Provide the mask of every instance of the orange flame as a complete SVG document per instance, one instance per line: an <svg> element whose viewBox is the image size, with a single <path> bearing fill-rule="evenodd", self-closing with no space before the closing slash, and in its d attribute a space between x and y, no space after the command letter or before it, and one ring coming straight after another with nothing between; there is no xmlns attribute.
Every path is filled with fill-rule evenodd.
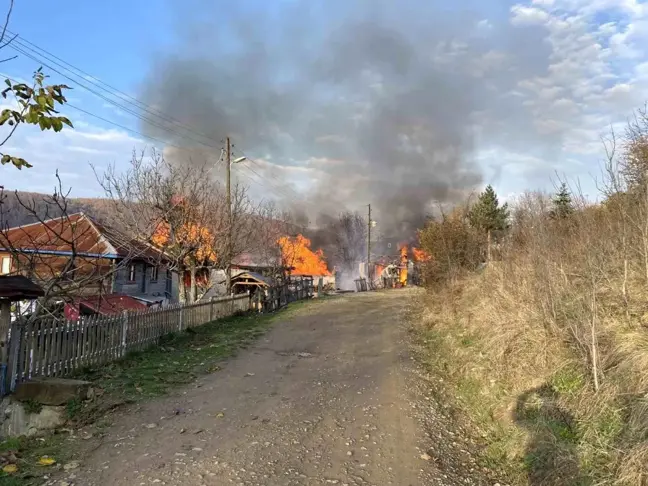
<svg viewBox="0 0 648 486"><path fill-rule="evenodd" d="M212 260L216 260L216 254L211 246L212 236L208 228L192 223L187 223L179 230L175 236L175 243L170 242L170 224L163 220L157 227L151 239L152 243L160 247L176 246L181 247L193 247L197 248L195 256L198 261ZM173 250L173 247L168 250Z"/></svg>
<svg viewBox="0 0 648 486"><path fill-rule="evenodd" d="M408 269L407 270L408 258L408 246L404 244L400 250L401 264L400 275L399 281L404 287L407 283Z"/></svg>
<svg viewBox="0 0 648 486"><path fill-rule="evenodd" d="M310 247L311 241L300 234L293 238L289 237L281 237L278 242L280 246L284 265L294 268L292 275L319 275L317 276L331 275L324 260L324 255L322 250L313 251Z"/></svg>
<svg viewBox="0 0 648 486"><path fill-rule="evenodd" d="M414 258L415 261L420 262L426 262L430 260L431 259L431 255L424 250L417 248L413 247L412 250Z"/></svg>

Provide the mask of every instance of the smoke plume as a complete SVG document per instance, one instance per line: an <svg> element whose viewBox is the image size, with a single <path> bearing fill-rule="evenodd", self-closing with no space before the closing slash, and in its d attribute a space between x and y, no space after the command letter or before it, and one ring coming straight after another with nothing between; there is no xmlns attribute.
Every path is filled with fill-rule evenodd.
<svg viewBox="0 0 648 486"><path fill-rule="evenodd" d="M457 9L440 0L394 2L386 0L308 0L279 2L183 0L173 3L178 35L172 53L167 52L154 60L142 93L146 101L211 138L212 145L229 134L235 143L235 153L256 159L250 167L276 189L275 195L289 205L301 197L305 202L296 205L307 213L310 223L345 210L362 211L371 202L380 233L391 236L413 232L422 222L434 201L451 201L463 196L481 182L481 172L474 160L475 128L478 119L493 109L493 89L507 89L507 76L494 69L498 61L475 63L492 50L479 36L480 2L463 2ZM169 135L148 125L143 129L157 137ZM488 123L479 128L480 137L490 133ZM173 140L176 145L192 145L185 138ZM455 62L470 51L472 61ZM176 152L174 156L188 161L188 155Z"/></svg>

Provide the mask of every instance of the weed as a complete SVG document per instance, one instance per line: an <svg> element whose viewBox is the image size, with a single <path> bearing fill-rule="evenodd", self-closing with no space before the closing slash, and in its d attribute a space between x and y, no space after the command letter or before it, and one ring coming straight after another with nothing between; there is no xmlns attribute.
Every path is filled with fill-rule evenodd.
<svg viewBox="0 0 648 486"><path fill-rule="evenodd" d="M71 398L66 404L66 414L69 419L73 419L77 417L83 406L82 400L78 397Z"/></svg>
<svg viewBox="0 0 648 486"><path fill-rule="evenodd" d="M25 412L26 412L30 414L38 414L42 411L43 405L35 400L31 399L29 399L22 402Z"/></svg>

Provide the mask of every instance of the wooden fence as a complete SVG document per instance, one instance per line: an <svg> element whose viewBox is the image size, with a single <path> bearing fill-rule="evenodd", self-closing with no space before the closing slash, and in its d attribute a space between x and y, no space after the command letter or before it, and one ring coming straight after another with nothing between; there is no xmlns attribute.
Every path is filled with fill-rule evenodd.
<svg viewBox="0 0 648 486"><path fill-rule="evenodd" d="M98 366L124 357L128 352L142 350L158 344L162 336L194 327L241 312L272 312L294 301L313 297L312 280L303 280L271 288L264 292L258 292L252 296L246 294L209 300L187 305L173 305L154 310L126 311L121 315L109 316L96 315L84 317L76 321L50 320L22 323L18 321L12 323L8 343L9 348L5 391L14 391L16 384L37 377L60 377L67 376L84 367Z"/></svg>

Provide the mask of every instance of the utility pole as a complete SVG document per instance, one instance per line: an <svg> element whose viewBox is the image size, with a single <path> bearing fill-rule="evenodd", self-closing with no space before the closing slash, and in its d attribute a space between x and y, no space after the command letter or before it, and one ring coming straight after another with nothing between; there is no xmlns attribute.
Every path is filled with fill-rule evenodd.
<svg viewBox="0 0 648 486"><path fill-rule="evenodd" d="M368 280L372 280L370 274L370 267L371 259L370 255L371 249L371 229L372 225L371 212L371 204L368 204L368 220L367 249L367 272L366 272Z"/></svg>
<svg viewBox="0 0 648 486"><path fill-rule="evenodd" d="M227 223L226 258L227 267L226 268L226 290L228 297L231 293L231 275L232 253L232 218L231 195L231 143L229 135L226 139L226 155L225 153L226 161L226 195L227 217Z"/></svg>
<svg viewBox="0 0 648 486"><path fill-rule="evenodd" d="M231 156L231 142L230 137L226 137L226 149L225 153L226 163L226 200L228 225L227 230L226 253L226 291L229 296L231 293L231 271L233 247L233 222L232 213L231 190L231 169L233 163L239 163L244 161L248 158L246 156L240 157L232 161Z"/></svg>

